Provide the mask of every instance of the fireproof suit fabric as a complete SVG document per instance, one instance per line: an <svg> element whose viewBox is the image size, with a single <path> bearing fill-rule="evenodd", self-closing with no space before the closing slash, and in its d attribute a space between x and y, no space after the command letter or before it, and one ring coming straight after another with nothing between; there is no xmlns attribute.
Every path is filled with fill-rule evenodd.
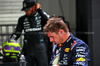
<svg viewBox="0 0 100 66"><path fill-rule="evenodd" d="M36 64L36 66L48 66L47 62L48 60L47 61L46 49L44 40L43 27L46 23L49 17L50 16L41 9L38 9L36 13L30 16L25 15L20 17L18 20L18 23L14 33L12 34L11 38L16 39L18 39L22 33L22 30L24 30L24 43L23 50L22 50L25 56L26 56L27 66L33 66L33 64Z"/></svg>
<svg viewBox="0 0 100 66"><path fill-rule="evenodd" d="M63 66L88 66L88 62L90 61L89 54L89 48L87 44L81 40L75 37L71 34L67 40L61 45L60 44L58 45L57 46L54 52L53 53L52 57L51 64L53 63L57 55L57 52L59 54L60 52L60 57L58 63L58 65ZM56 51L60 49L61 49L60 51Z"/></svg>

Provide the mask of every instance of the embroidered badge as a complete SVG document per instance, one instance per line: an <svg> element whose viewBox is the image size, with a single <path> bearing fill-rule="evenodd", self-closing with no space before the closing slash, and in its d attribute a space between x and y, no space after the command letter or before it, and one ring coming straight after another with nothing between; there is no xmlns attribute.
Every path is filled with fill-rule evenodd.
<svg viewBox="0 0 100 66"><path fill-rule="evenodd" d="M59 44L59 46L58 44L59 48L63 46L63 44Z"/></svg>
<svg viewBox="0 0 100 66"><path fill-rule="evenodd" d="M77 61L85 61L85 59L81 57L77 59L75 60Z"/></svg>
<svg viewBox="0 0 100 66"><path fill-rule="evenodd" d="M69 52L70 48L65 48L65 52Z"/></svg>

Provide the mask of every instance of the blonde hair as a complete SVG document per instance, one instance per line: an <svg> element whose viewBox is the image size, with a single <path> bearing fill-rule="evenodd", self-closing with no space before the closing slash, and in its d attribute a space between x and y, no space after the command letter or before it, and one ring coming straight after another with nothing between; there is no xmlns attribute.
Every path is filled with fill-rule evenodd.
<svg viewBox="0 0 100 66"><path fill-rule="evenodd" d="M46 22L48 23L44 26L43 30L44 28L44 32L49 32L49 31L58 33L59 29L61 29L65 31L66 32L70 31L68 29L68 28L62 19L57 17L53 17L51 18Z"/></svg>

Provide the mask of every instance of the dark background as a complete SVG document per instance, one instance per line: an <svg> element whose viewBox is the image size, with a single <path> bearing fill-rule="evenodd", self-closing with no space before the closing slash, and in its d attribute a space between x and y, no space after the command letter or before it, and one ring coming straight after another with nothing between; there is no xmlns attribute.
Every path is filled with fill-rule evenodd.
<svg viewBox="0 0 100 66"><path fill-rule="evenodd" d="M100 57L100 50L99 52L100 48L100 41L99 43L100 39L100 0L76 0L76 30L77 34L76 32L77 35L76 36L82 39L88 44L90 49L90 53L91 61L89 65L92 66L100 66L100 59L99 61Z"/></svg>

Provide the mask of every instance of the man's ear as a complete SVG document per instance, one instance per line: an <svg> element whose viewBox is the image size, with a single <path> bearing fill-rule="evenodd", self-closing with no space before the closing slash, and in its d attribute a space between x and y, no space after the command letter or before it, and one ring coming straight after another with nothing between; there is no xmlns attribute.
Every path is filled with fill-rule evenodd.
<svg viewBox="0 0 100 66"><path fill-rule="evenodd" d="M60 29L59 30L60 33L64 33L64 30Z"/></svg>

